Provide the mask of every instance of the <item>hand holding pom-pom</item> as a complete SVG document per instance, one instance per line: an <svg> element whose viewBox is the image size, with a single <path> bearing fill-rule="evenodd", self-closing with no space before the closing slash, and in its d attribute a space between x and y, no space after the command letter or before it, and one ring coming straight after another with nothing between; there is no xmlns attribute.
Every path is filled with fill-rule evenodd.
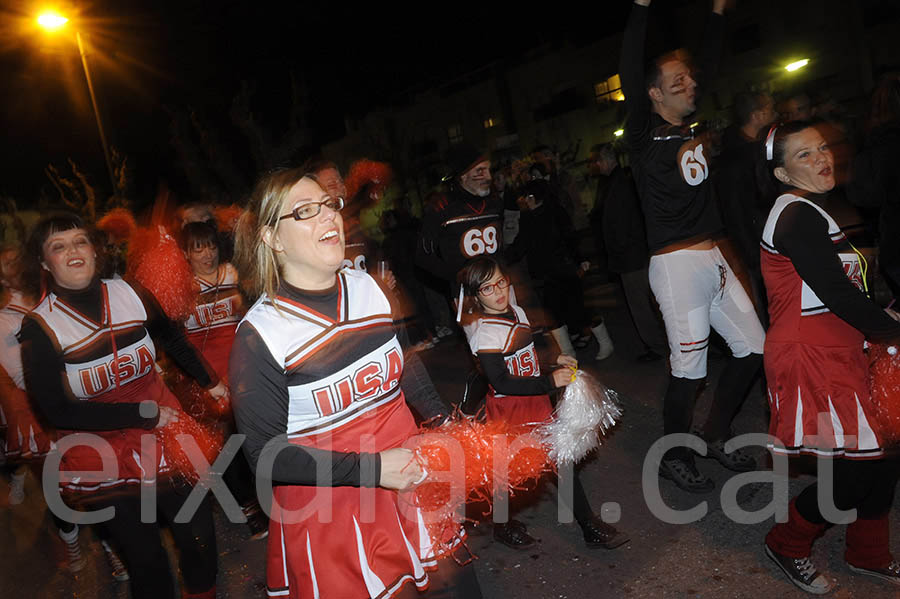
<svg viewBox="0 0 900 599"><path fill-rule="evenodd" d="M622 414L616 392L607 388L586 372L578 370L574 381L567 386L557 407L552 421L540 427L539 432L550 449L549 456L559 465L578 462L588 453L600 445L600 436L605 434L615 424Z"/></svg>

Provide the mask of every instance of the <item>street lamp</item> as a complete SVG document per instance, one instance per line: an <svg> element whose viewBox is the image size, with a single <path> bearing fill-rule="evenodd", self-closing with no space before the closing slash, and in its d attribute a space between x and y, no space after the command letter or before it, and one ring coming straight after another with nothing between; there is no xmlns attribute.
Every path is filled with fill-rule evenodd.
<svg viewBox="0 0 900 599"><path fill-rule="evenodd" d="M113 194L116 190L116 186L110 151L100 115L95 92L91 77L85 49L85 45L80 33L76 28L75 35L90 96L104 155ZM59 30L70 20L56 12L45 12L37 17L37 24L49 32Z"/></svg>
<svg viewBox="0 0 900 599"><path fill-rule="evenodd" d="M787 72L793 72L798 70L804 67L809 63L809 59L803 59L792 62L784 67Z"/></svg>

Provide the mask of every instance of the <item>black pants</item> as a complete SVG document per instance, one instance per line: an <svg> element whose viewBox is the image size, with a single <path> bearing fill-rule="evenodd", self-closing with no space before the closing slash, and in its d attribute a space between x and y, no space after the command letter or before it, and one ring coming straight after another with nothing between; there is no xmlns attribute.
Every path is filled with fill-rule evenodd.
<svg viewBox="0 0 900 599"><path fill-rule="evenodd" d="M869 519L877 519L889 511L893 502L895 489L900 473L900 463L896 460L859 460L837 459L833 461L834 486L833 491L834 506L840 510L858 509L858 518ZM804 519L815 524L821 524L827 522L820 510L817 496L819 483L816 482L807 487L796 497L796 509Z"/></svg>
<svg viewBox="0 0 900 599"><path fill-rule="evenodd" d="M240 506L245 507L256 502L255 488L253 476L243 451L241 449L227 467L222 475L223 481Z"/></svg>
<svg viewBox="0 0 900 599"><path fill-rule="evenodd" d="M105 524L110 536L120 550L129 570L132 599L175 599L174 582L169 566L168 557L161 541L159 522L145 523L140 522L140 503L137 495L125 495L111 499L103 504L115 507L115 517ZM179 555L179 564L186 591L190 593L204 592L215 586L217 571L217 548L211 507L208 495L188 523L175 523L175 518L188 494L177 491L166 481L160 485L157 497L157 514L162 516L169 524Z"/></svg>
<svg viewBox="0 0 900 599"><path fill-rule="evenodd" d="M572 473L572 494L570 502L567 493L560 492L558 495L559 500L565 503L572 512L575 520L582 526L588 522L594 517L594 513L592 509L585 490L581 481L577 467ZM561 485L560 478L557 474L554 478L558 489ZM512 505L509 513L512 518L512 512L516 511Z"/></svg>

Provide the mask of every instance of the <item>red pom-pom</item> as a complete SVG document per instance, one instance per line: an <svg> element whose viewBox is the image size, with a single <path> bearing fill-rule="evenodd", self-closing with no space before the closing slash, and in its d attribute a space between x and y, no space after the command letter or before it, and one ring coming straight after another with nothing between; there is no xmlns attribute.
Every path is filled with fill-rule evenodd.
<svg viewBox="0 0 900 599"><path fill-rule="evenodd" d="M214 211L215 219L219 230L225 232L233 232L239 219L243 212L243 208L235 204L228 206L216 207Z"/></svg>
<svg viewBox="0 0 900 599"><path fill-rule="evenodd" d="M169 318L176 321L182 321L187 317L195 306L197 293L191 268L174 238L160 226L139 229L135 234L129 247L128 258L129 272L132 277L154 295Z"/></svg>
<svg viewBox="0 0 900 599"><path fill-rule="evenodd" d="M205 428L185 413L180 413L178 421L169 424L163 428L155 430L155 434L162 447L162 451L167 463L176 474L193 483L207 476L207 471L198 472L188 456L189 452L199 449L206 461L211 465L222 449L222 441L220 436ZM192 439L178 438L182 435L186 435ZM195 442L197 447L192 446L191 439Z"/></svg>
<svg viewBox="0 0 900 599"><path fill-rule="evenodd" d="M896 445L900 440L900 353L896 346L874 345L869 347L870 369L870 389L873 403L883 438L887 444Z"/></svg>
<svg viewBox="0 0 900 599"><path fill-rule="evenodd" d="M128 210L124 208L114 208L102 217L97 223L97 228L107 233L114 244L123 243L129 240L134 233L137 227L133 214Z"/></svg>
<svg viewBox="0 0 900 599"><path fill-rule="evenodd" d="M348 199L353 199L359 191L369 183L373 184L375 188L374 191L382 192L390 184L392 177L392 168L386 163L378 162L365 159L361 159L352 164L345 180L345 184Z"/></svg>

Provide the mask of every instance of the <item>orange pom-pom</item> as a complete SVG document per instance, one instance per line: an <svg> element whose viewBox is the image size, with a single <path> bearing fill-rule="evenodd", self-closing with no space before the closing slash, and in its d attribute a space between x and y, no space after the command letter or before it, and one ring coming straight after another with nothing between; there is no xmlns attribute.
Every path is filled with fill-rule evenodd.
<svg viewBox="0 0 900 599"><path fill-rule="evenodd" d="M229 206L215 207L214 214L217 226L220 231L227 232L233 232L239 219L243 212L243 208L234 204Z"/></svg>
<svg viewBox="0 0 900 599"><path fill-rule="evenodd" d="M368 184L373 184L377 190L382 191L390 184L392 177L392 168L386 163L378 162L365 159L361 159L352 164L345 180L345 185L347 192L347 199L352 199Z"/></svg>
<svg viewBox="0 0 900 599"><path fill-rule="evenodd" d="M136 230L137 226L133 214L128 210L124 208L114 208L102 217L97 223L97 228L107 233L113 243L123 243L129 240Z"/></svg>
<svg viewBox="0 0 900 599"><path fill-rule="evenodd" d="M168 317L176 321L184 320L195 306L197 290L194 286L194 277L186 258L173 237L167 233L163 227L140 228L135 234L129 248L128 257L129 273L139 283L153 294Z"/></svg>
<svg viewBox="0 0 900 599"><path fill-rule="evenodd" d="M452 418L435 429L424 429L420 435L414 438L416 457L428 473L428 479L414 490L415 504L423 509L427 526L432 537L447 548L448 532L458 529L457 516L464 503L492 503L495 491L504 487L511 493L525 489L526 484L537 481L544 473L553 470L547 449L530 427L511 427L502 421L478 422L471 418L457 414Z"/></svg>
<svg viewBox="0 0 900 599"><path fill-rule="evenodd" d="M878 345L873 345L869 347L870 369L870 390L877 419L880 425L882 435L886 443L896 445L900 440L900 352L896 346Z"/></svg>

